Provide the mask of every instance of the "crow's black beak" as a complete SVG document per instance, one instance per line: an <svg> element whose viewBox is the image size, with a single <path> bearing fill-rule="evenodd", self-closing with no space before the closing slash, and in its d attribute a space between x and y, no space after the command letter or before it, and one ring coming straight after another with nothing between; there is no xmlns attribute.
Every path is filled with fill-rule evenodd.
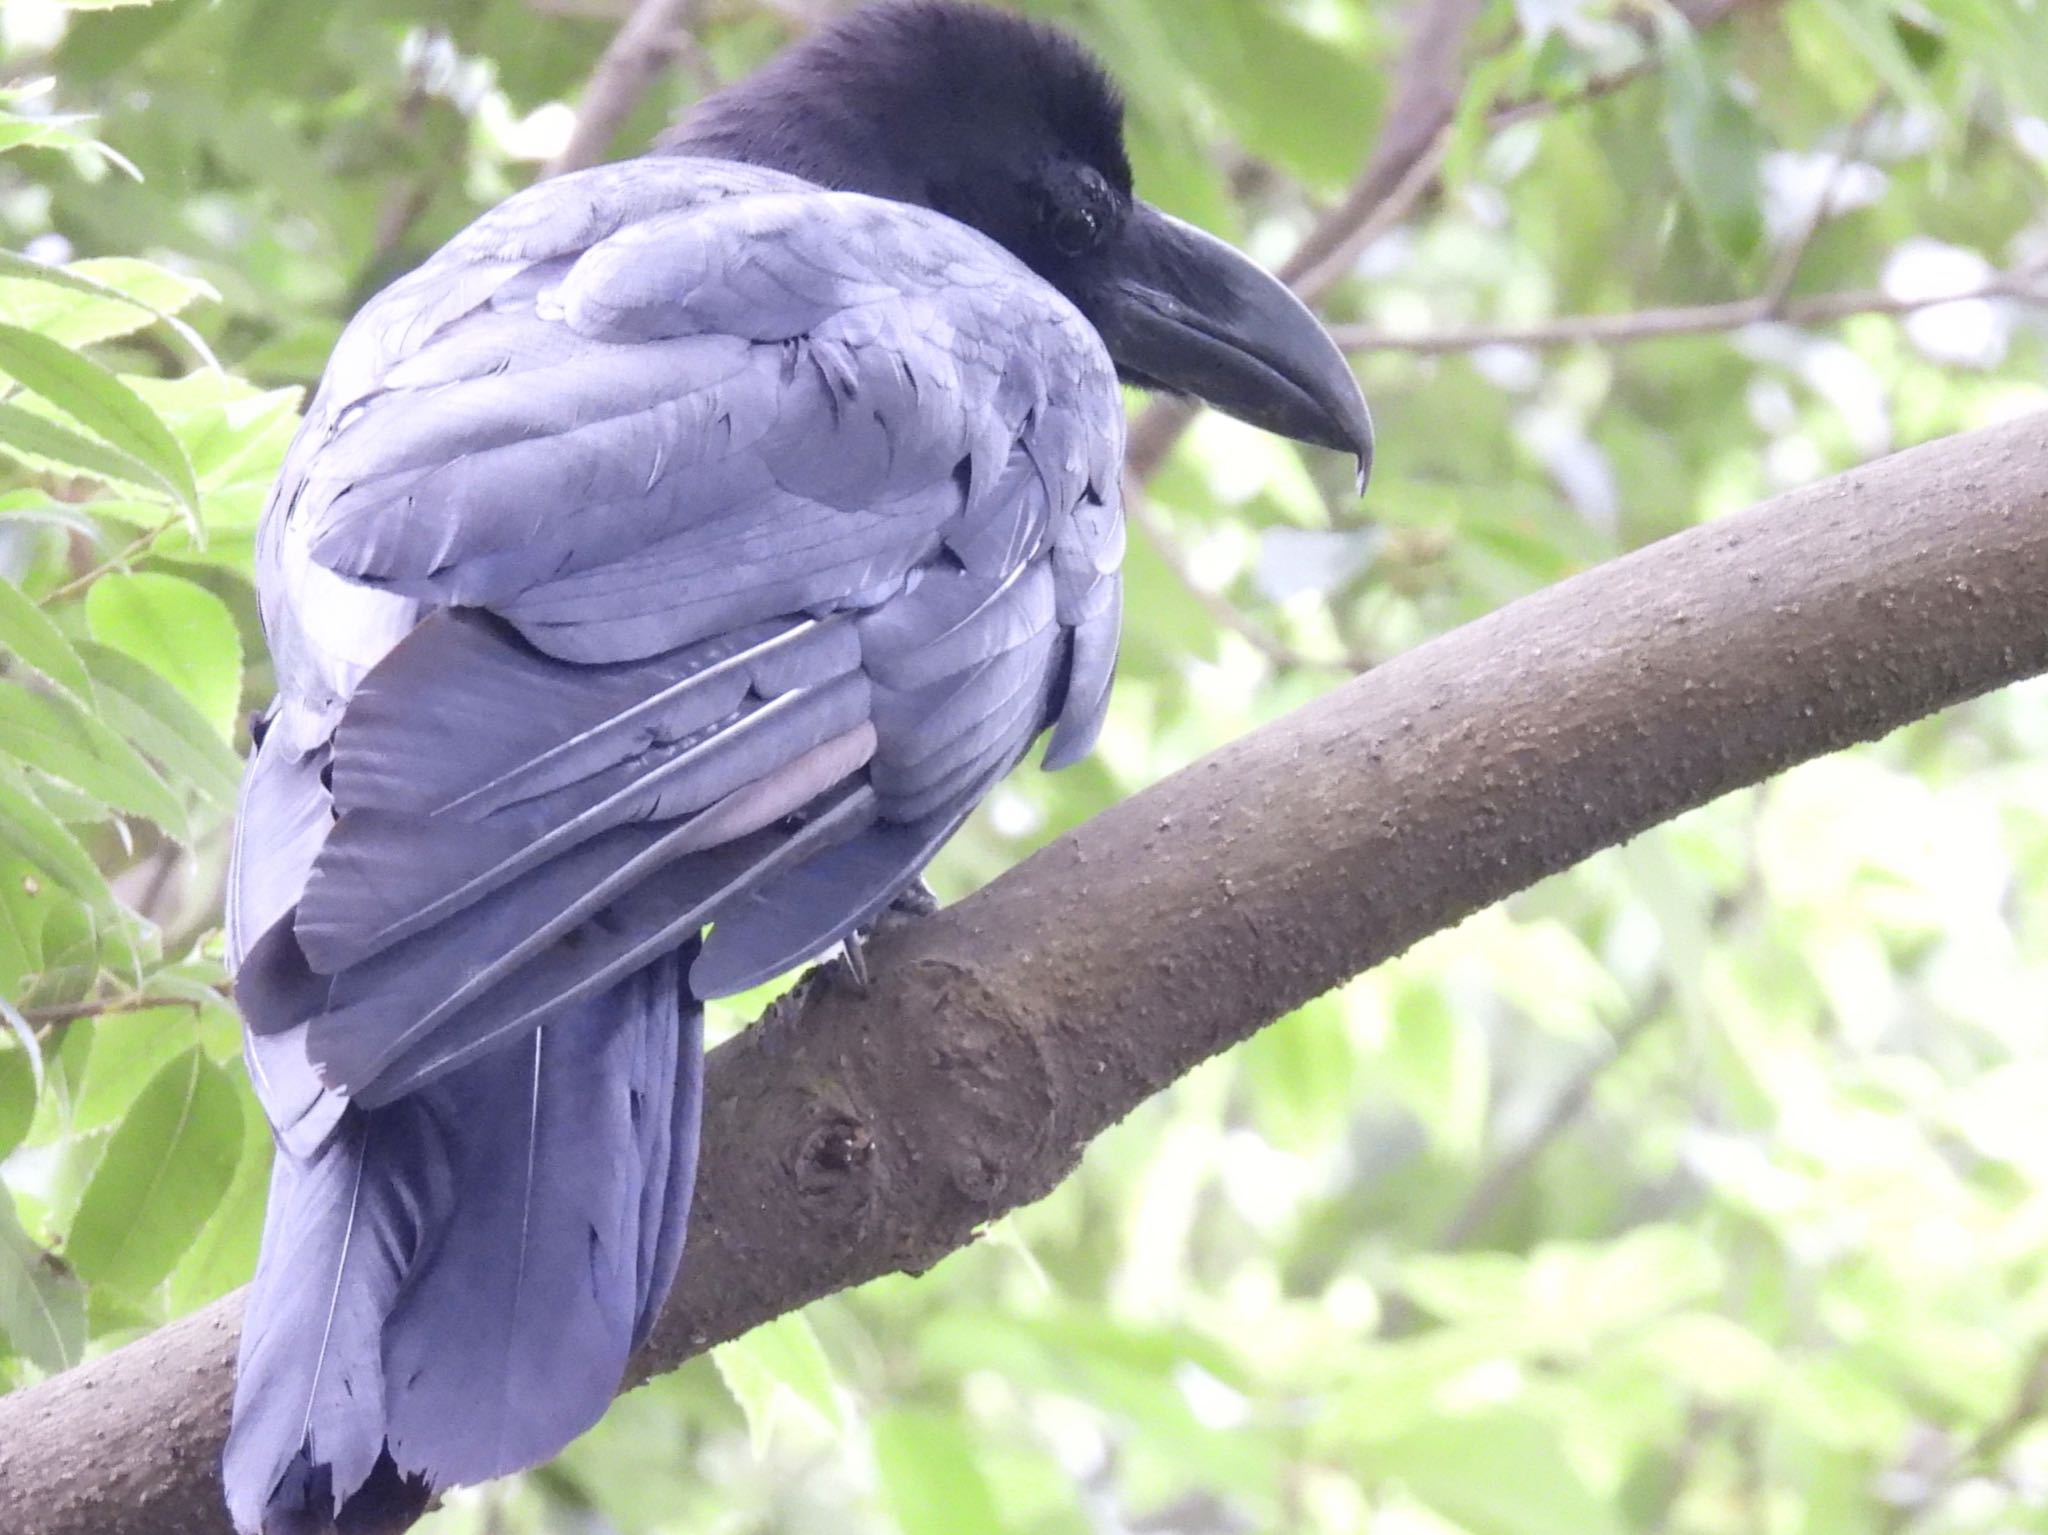
<svg viewBox="0 0 2048 1535"><path fill-rule="evenodd" d="M1093 317L1122 375L1133 384L1189 394L1262 429L1353 454L1358 462L1361 491L1371 468L1373 435L1369 412L1346 358L1314 316L1283 284L1227 244L1142 202L1127 219L1114 254L1114 272Z"/></svg>

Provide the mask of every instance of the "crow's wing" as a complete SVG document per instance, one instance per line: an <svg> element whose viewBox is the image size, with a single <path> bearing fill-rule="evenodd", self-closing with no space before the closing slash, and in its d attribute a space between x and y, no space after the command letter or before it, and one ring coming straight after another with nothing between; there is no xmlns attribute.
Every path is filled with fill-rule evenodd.
<svg viewBox="0 0 2048 1535"><path fill-rule="evenodd" d="M490 217L350 327L263 529L272 629L287 697L251 784L295 782L273 797L287 872L252 868L238 886L243 1001L274 1119L316 1141L332 1127L319 1083L375 1107L523 1035L714 925L691 976L700 997L749 983L812 954L879 910L1048 725L1054 766L1086 751L1106 702L1118 623L1120 408L1109 358L1079 313L996 245L938 215L730 166L680 160L638 163L543 185ZM332 825L313 846L306 806L331 798Z"/></svg>

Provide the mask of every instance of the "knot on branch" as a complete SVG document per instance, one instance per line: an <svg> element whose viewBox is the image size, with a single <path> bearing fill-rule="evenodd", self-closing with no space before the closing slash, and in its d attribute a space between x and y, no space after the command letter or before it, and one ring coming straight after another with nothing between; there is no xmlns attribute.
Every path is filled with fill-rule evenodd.
<svg viewBox="0 0 2048 1535"><path fill-rule="evenodd" d="M998 992L973 969L954 960L918 959L893 969L845 1077L868 1107L886 1207L899 1216L882 1238L894 1266L918 1270L971 1237L974 1230L1002 1211L1050 1186L1057 1176L1045 1167L1059 1100L1042 1029L1025 998Z"/></svg>
<svg viewBox="0 0 2048 1535"><path fill-rule="evenodd" d="M834 1115L815 1125L798 1145L791 1172L799 1192L812 1197L830 1197L862 1181L875 1146L869 1127L855 1119Z"/></svg>

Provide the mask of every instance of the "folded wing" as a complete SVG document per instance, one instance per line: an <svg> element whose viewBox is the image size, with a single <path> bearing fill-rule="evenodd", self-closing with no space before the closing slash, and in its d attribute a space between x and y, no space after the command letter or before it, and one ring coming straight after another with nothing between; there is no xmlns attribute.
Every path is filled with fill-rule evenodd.
<svg viewBox="0 0 2048 1535"><path fill-rule="evenodd" d="M245 922L244 1002L261 1052L306 1058L320 1083L370 1107L390 1102L523 1035L710 927L697 993L750 982L833 942L888 901L1047 726L1059 761L1080 754L1099 724L1116 645L1120 430L1111 369L1093 334L1063 300L982 237L927 213L749 171L669 161L645 184L611 169L579 192L515 200L414 280L400 318L365 315L365 340L338 360L277 499L278 586L310 572L278 615L291 655L361 654L362 601L382 601L410 627L326 706L330 727L308 751L301 724L279 779L317 772L327 825L313 846L300 802L291 856L250 871L262 916ZM334 695L336 671L312 667L307 697ZM276 894L278 861L298 870L288 906ZM338 613L321 606L335 579L348 588Z"/></svg>

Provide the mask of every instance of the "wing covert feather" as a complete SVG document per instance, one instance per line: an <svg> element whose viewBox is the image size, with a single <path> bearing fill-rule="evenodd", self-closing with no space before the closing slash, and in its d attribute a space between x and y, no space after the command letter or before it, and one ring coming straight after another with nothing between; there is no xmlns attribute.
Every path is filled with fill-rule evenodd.
<svg viewBox="0 0 2048 1535"><path fill-rule="evenodd" d="M296 869L257 904L291 918L250 987L253 1030L267 1061L305 1057L318 1075L278 1078L292 1094L321 1081L365 1103L388 1103L485 1052L728 916L699 959L707 980L755 973L872 916L1048 725L1062 756L1079 754L1099 723L1115 646L1122 434L1114 376L1098 339L1069 304L989 241L935 214L737 168L674 160L559 179L507 203L367 309L338 353L265 523L276 600L266 607L302 677L334 818L324 831L302 818ZM365 647L320 582L391 602L376 621L413 624Z"/></svg>

